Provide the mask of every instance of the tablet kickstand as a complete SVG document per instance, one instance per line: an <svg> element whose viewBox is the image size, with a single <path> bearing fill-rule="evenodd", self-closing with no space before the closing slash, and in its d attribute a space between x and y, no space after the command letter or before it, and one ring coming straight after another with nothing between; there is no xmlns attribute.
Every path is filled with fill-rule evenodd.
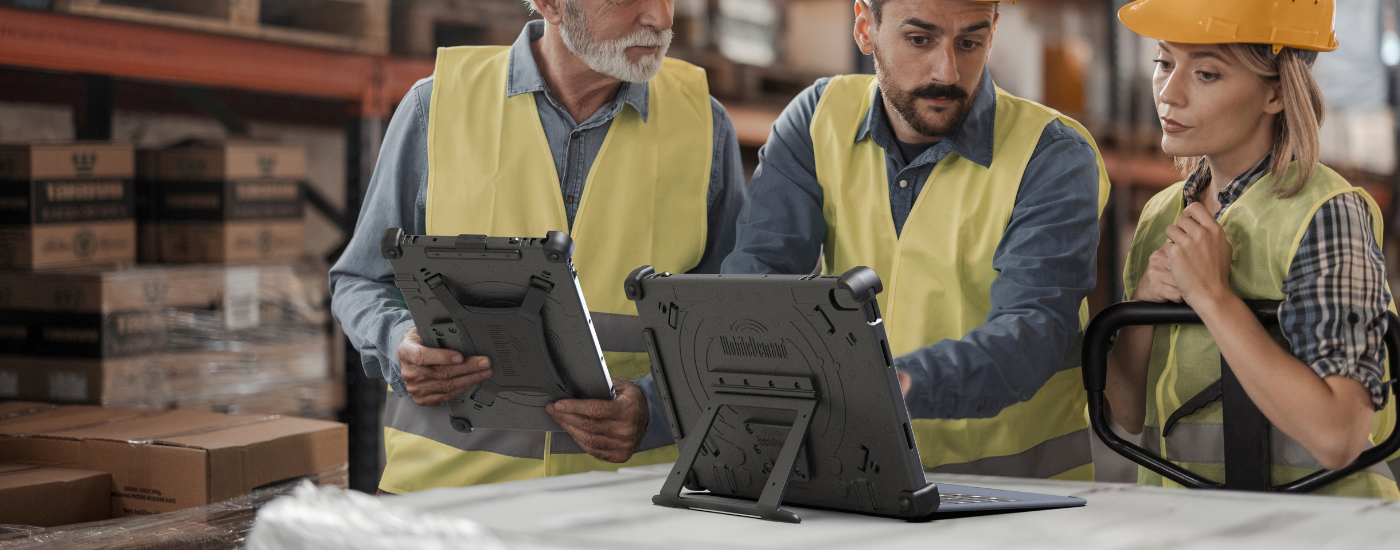
<svg viewBox="0 0 1400 550"><path fill-rule="evenodd" d="M678 461L659 494L652 498L654 505L712 511L758 517L765 520L800 524L801 517L780 507L800 449L818 401L813 394L793 396L726 395L718 404L707 409L701 417L685 442ZM680 494L685 482L717 417L720 407L737 406L796 411L796 417L757 503L724 497L700 498Z"/></svg>

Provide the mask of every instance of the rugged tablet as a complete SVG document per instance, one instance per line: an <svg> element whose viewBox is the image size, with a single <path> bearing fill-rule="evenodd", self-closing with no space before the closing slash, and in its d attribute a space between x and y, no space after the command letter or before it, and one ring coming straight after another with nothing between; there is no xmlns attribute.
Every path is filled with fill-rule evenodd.
<svg viewBox="0 0 1400 550"><path fill-rule="evenodd" d="M494 376L449 401L453 429L463 433L479 428L545 431L564 431L544 409L546 404L561 399L613 399L612 385L571 259L573 241L565 232L549 232L545 238L491 237L482 235L440 236L405 236L400 228L387 229L381 240L381 253L392 265L396 281L425 346L455 350L467 355L491 358Z"/></svg>
<svg viewBox="0 0 1400 550"><path fill-rule="evenodd" d="M947 485L942 489L926 481L875 296L883 290L876 272L858 267L841 276L715 275L658 275L649 265L632 272L624 283L626 296L637 304L653 373L668 425L680 448L680 458L662 490L652 501L659 505L750 515L776 521L799 522L801 518L779 505L809 506L920 520L937 513L1080 506L1085 500ZM709 494L681 494L682 487Z"/></svg>

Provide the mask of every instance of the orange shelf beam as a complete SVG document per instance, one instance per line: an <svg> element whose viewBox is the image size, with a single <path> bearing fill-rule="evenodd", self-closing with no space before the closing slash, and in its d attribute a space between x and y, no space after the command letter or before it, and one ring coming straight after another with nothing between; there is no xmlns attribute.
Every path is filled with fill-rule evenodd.
<svg viewBox="0 0 1400 550"><path fill-rule="evenodd" d="M144 25L18 9L0 8L0 64L20 67L107 75L116 77L343 100L359 103L362 116L387 116L393 103L405 94L414 80L432 73L432 62L363 55Z"/></svg>
<svg viewBox="0 0 1400 550"><path fill-rule="evenodd" d="M396 104L403 98L418 80L431 76L434 72L435 65L433 61L409 58L398 58L384 57L382 61L382 83L381 87L383 98L389 104Z"/></svg>
<svg viewBox="0 0 1400 550"><path fill-rule="evenodd" d="M1141 187L1153 190L1162 190L1184 179L1169 159L1164 157L1127 154L1116 151L1102 151L1105 167L1110 180L1115 188Z"/></svg>

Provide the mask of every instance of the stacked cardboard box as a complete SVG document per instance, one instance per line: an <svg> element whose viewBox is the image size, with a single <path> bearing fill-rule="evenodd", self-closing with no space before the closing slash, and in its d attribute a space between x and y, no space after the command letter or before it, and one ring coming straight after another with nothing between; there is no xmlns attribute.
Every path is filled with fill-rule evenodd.
<svg viewBox="0 0 1400 550"><path fill-rule="evenodd" d="M259 510L272 500L293 494L307 480L324 487L345 487L343 476L316 475L297 478L262 486L243 496L173 512L96 521L45 529L30 526L0 525L0 546L7 550L49 550L55 548L70 550L154 550L158 549L239 550L246 546ZM110 493L104 495L103 509L110 515Z"/></svg>
<svg viewBox="0 0 1400 550"><path fill-rule="evenodd" d="M331 344L327 331L325 267L317 265L266 265L242 267L200 266L144 266L113 270L86 269L47 273L0 272L0 399L23 399L54 402L282 414L325 417L339 408L343 384L330 366Z"/></svg>
<svg viewBox="0 0 1400 550"><path fill-rule="evenodd" d="M107 519L111 517L111 476L105 472L67 468L60 468L12 463L0 463L0 524L48 527Z"/></svg>
<svg viewBox="0 0 1400 550"><path fill-rule="evenodd" d="M188 509L248 494L254 488L303 476L317 476L322 484L346 485L347 442L345 425L309 419L331 417L343 406L344 384L331 362L338 344L331 338L326 266L299 262L304 248L302 181L306 176L306 154L301 148L252 142L189 142L137 156L131 147L106 144L0 146L0 522L45 526ZM178 265L132 265L139 251L142 261Z"/></svg>
<svg viewBox="0 0 1400 550"><path fill-rule="evenodd" d="M304 209L299 182L307 177L306 151L298 146L244 141L216 142L190 141L157 151L143 151L138 164L138 207L140 219L140 258L142 262L243 264L297 260L302 257L304 246Z"/></svg>
<svg viewBox="0 0 1400 550"><path fill-rule="evenodd" d="M136 250L133 180L135 160L132 146L105 143L0 145L0 269L44 269L75 266L111 264L134 261Z"/></svg>
<svg viewBox="0 0 1400 550"><path fill-rule="evenodd" d="M112 517L155 514L200 506L244 495L261 486L304 476L321 476L333 484L338 484L347 459L347 431L343 424L308 419L251 415L229 415L205 412L69 406L45 409L32 407L24 413L6 417L0 414L0 462L73 468L106 473L111 481L107 499ZM0 413L8 406L26 406L0 403Z"/></svg>

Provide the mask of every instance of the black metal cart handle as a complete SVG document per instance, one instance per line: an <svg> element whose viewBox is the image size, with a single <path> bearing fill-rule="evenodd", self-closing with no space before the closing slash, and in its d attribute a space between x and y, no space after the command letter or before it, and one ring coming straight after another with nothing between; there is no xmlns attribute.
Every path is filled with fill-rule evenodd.
<svg viewBox="0 0 1400 550"><path fill-rule="evenodd" d="M1086 330L1083 351L1083 368L1084 384L1087 391L1090 420L1093 431L1110 449L1162 476L1186 487L1202 489L1222 489L1224 485L1204 478L1118 436L1111 430L1104 401L1110 344L1114 335L1124 327L1169 324L1203 324L1199 315L1188 305L1175 303L1125 302L1108 307L1093 319ZM1290 483L1269 487L1270 492L1307 493L1381 462L1400 449L1400 427L1392 420L1392 433L1379 445L1365 451L1347 467L1333 471L1321 470ZM1400 380L1400 317L1391 311L1385 341L1390 380ZM1279 302L1249 301L1248 306L1265 325L1276 324ZM1400 398L1400 384L1390 384L1392 399Z"/></svg>

